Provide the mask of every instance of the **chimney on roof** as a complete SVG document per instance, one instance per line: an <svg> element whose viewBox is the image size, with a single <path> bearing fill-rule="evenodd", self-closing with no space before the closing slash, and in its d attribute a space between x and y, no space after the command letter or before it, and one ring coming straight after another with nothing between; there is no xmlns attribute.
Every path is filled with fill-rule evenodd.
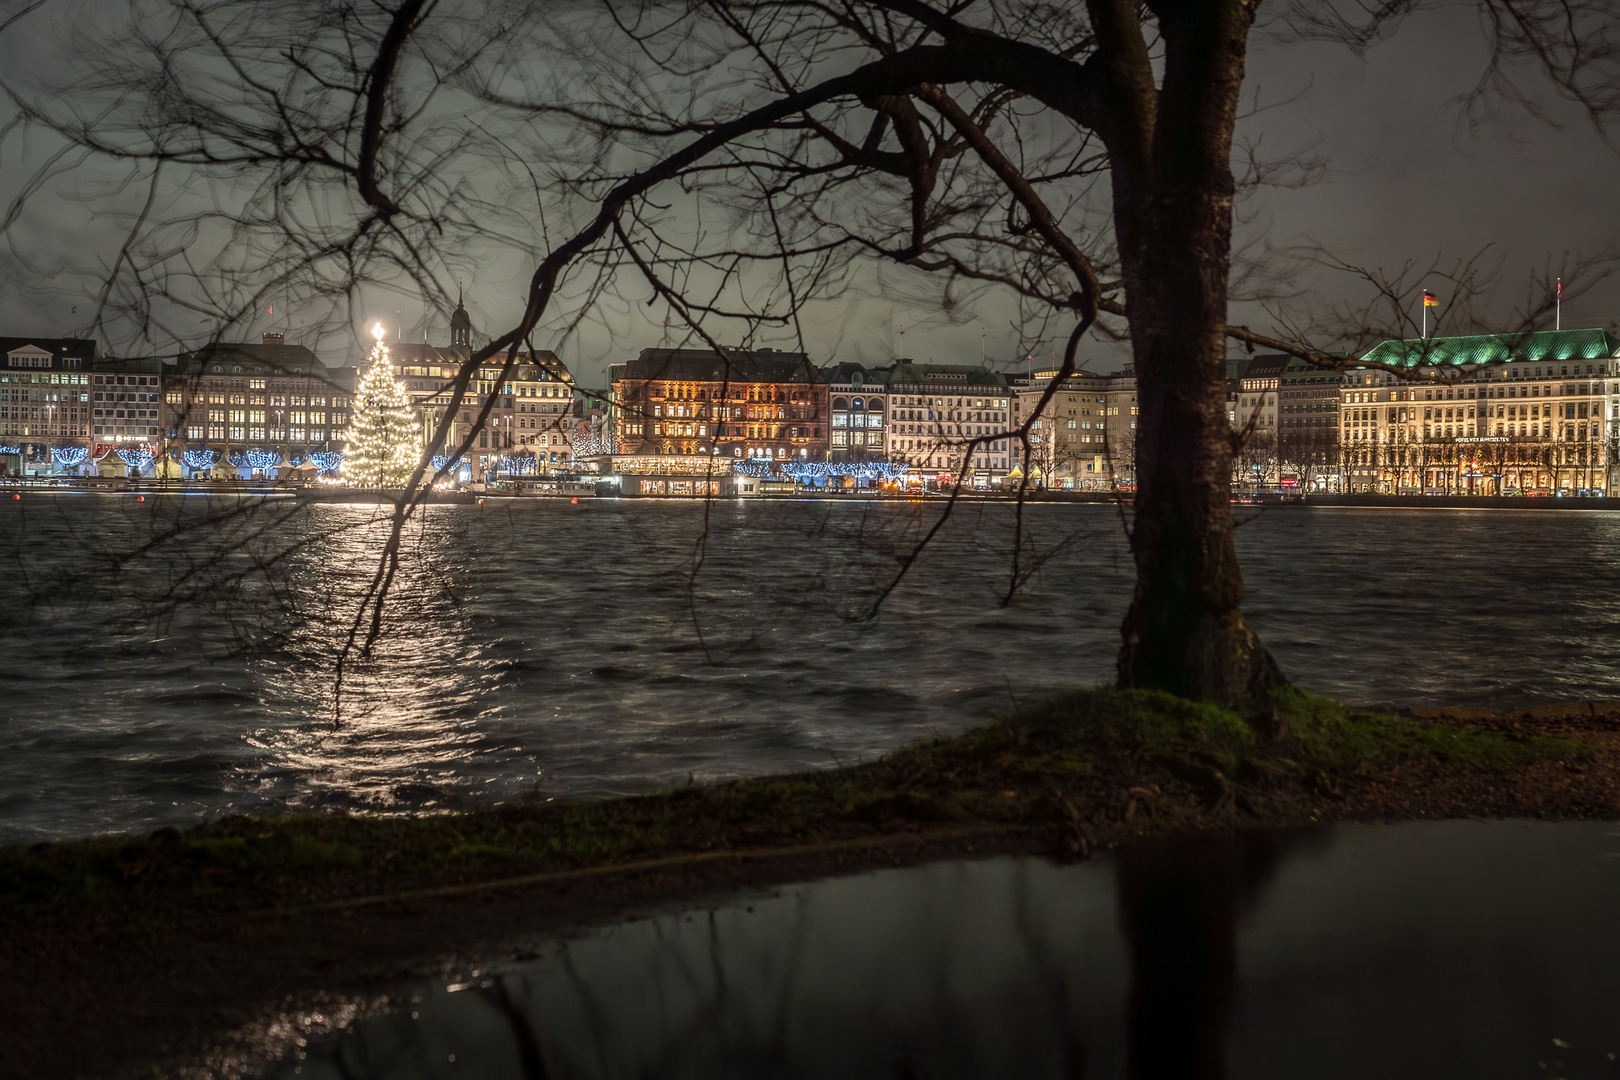
<svg viewBox="0 0 1620 1080"><path fill-rule="evenodd" d="M284 333L275 333L267 332L262 334L262 343L265 345L282 345L284 342Z"/></svg>

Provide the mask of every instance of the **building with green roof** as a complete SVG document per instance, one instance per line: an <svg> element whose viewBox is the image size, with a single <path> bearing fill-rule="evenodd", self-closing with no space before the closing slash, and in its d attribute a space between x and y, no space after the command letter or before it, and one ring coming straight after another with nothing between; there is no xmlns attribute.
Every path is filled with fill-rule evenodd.
<svg viewBox="0 0 1620 1080"><path fill-rule="evenodd" d="M1478 494L1609 493L1620 483L1620 341L1599 328L1387 341L1367 351L1347 373L1341 391L1339 442L1348 490L1461 491Z"/></svg>
<svg viewBox="0 0 1620 1080"><path fill-rule="evenodd" d="M1620 354L1620 341L1601 329L1573 329L1508 334L1478 335L1383 341L1363 355L1362 361L1402 368L1425 368L1487 364L1560 363L1614 358Z"/></svg>

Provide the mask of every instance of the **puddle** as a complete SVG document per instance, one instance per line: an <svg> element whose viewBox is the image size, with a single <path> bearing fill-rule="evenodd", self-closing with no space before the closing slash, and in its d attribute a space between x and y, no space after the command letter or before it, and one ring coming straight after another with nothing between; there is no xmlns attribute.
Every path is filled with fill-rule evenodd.
<svg viewBox="0 0 1620 1080"><path fill-rule="evenodd" d="M395 998L400 1005L266 1065L268 1076L344 1080L428 1078L997 1077L1620 1077L1620 826L1610 823L1449 822L1333 827L1143 848L1068 867L1028 858L937 864L802 885L768 898L638 921L545 947L532 961L416 987Z"/></svg>

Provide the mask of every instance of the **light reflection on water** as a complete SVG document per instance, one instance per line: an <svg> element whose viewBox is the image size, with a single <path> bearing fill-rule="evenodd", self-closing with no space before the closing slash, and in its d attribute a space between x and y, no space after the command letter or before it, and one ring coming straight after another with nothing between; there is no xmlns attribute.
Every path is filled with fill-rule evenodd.
<svg viewBox="0 0 1620 1080"><path fill-rule="evenodd" d="M1 522L0 639L0 839L21 840L187 822L229 810L334 806L419 809L522 794L597 795L845 761L979 721L1042 689L1107 680L1131 577L1117 516L1110 507L1041 504L1027 510L1034 573L1011 608L999 606L1008 582L1009 507L967 505L873 623L854 621L938 506L797 502L712 505L701 567L692 573L704 506L656 501L522 501L428 508L410 532L372 658L351 660L336 700L333 659L375 565L387 508L339 505L265 507L250 515L204 500L80 498L37 499ZM1620 513L1291 510L1264 514L1239 530L1252 618L1291 676L1311 688L1355 701L1509 703L1620 696L1615 597L1620 594ZM114 555L150 543L141 556L119 563Z"/></svg>
<svg viewBox="0 0 1620 1080"><path fill-rule="evenodd" d="M1063 867L1030 858L937 864L794 886L780 895L669 914L538 947L538 958L399 989L397 1008L294 1051L269 1071L273 1079L401 1080L405 1078L966 1077L1613 1077L1620 1069L1613 972L1620 963L1620 928L1611 916L1620 888L1620 840L1612 823L1460 822L1341 826L1124 849L1096 862Z"/></svg>
<svg viewBox="0 0 1620 1080"><path fill-rule="evenodd" d="M275 771L251 777L272 798L285 777L300 783L312 805L378 806L399 802L425 806L445 802L480 749L497 669L482 657L461 602L468 575L456 552L464 539L455 516L435 513L409 532L397 574L391 579L375 639L368 619L355 620L390 527L374 508L332 507L332 514L360 515L361 527L336 532L310 552L293 578L300 602L318 606L283 647L253 665L266 722L245 735L245 742L275 764ZM334 658L348 645L355 649L338 674Z"/></svg>

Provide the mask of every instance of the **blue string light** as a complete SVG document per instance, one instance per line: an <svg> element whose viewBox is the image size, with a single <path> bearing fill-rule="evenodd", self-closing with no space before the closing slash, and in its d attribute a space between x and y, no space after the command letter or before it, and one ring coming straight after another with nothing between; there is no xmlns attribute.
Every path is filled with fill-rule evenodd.
<svg viewBox="0 0 1620 1080"><path fill-rule="evenodd" d="M533 455L515 457L503 456L496 461L496 470L506 472L513 475L531 475L538 472L538 461Z"/></svg>
<svg viewBox="0 0 1620 1080"><path fill-rule="evenodd" d="M115 451L117 455L127 465L139 468L150 467L154 460L154 455L151 449L147 447L116 447Z"/></svg>
<svg viewBox="0 0 1620 1080"><path fill-rule="evenodd" d="M281 455L277 451L258 448L250 448L245 451L246 462L251 468L268 472L278 466L281 461Z"/></svg>
<svg viewBox="0 0 1620 1080"><path fill-rule="evenodd" d="M738 461L733 463L733 470L739 474L763 478L776 473L803 484L813 484L820 481L816 486L823 486L828 479L834 477L851 477L861 480L891 482L902 478L909 472L909 465L884 461L872 462L801 462L791 461L769 462Z"/></svg>
<svg viewBox="0 0 1620 1080"><path fill-rule="evenodd" d="M81 446L52 448L52 456L59 465L71 468L82 464L88 456L88 448ZM4 452L4 448L0 448L0 452Z"/></svg>
<svg viewBox="0 0 1620 1080"><path fill-rule="evenodd" d="M335 475L341 465L344 454L340 451L314 451L309 454L308 460L315 464L322 475Z"/></svg>
<svg viewBox="0 0 1620 1080"><path fill-rule="evenodd" d="M21 454L23 450L22 446L17 446L4 444L0 444L0 454Z"/></svg>
<svg viewBox="0 0 1620 1080"><path fill-rule="evenodd" d="M179 457L182 463L193 470L209 469L221 459L219 451L208 448L193 449L189 448L181 451Z"/></svg>

